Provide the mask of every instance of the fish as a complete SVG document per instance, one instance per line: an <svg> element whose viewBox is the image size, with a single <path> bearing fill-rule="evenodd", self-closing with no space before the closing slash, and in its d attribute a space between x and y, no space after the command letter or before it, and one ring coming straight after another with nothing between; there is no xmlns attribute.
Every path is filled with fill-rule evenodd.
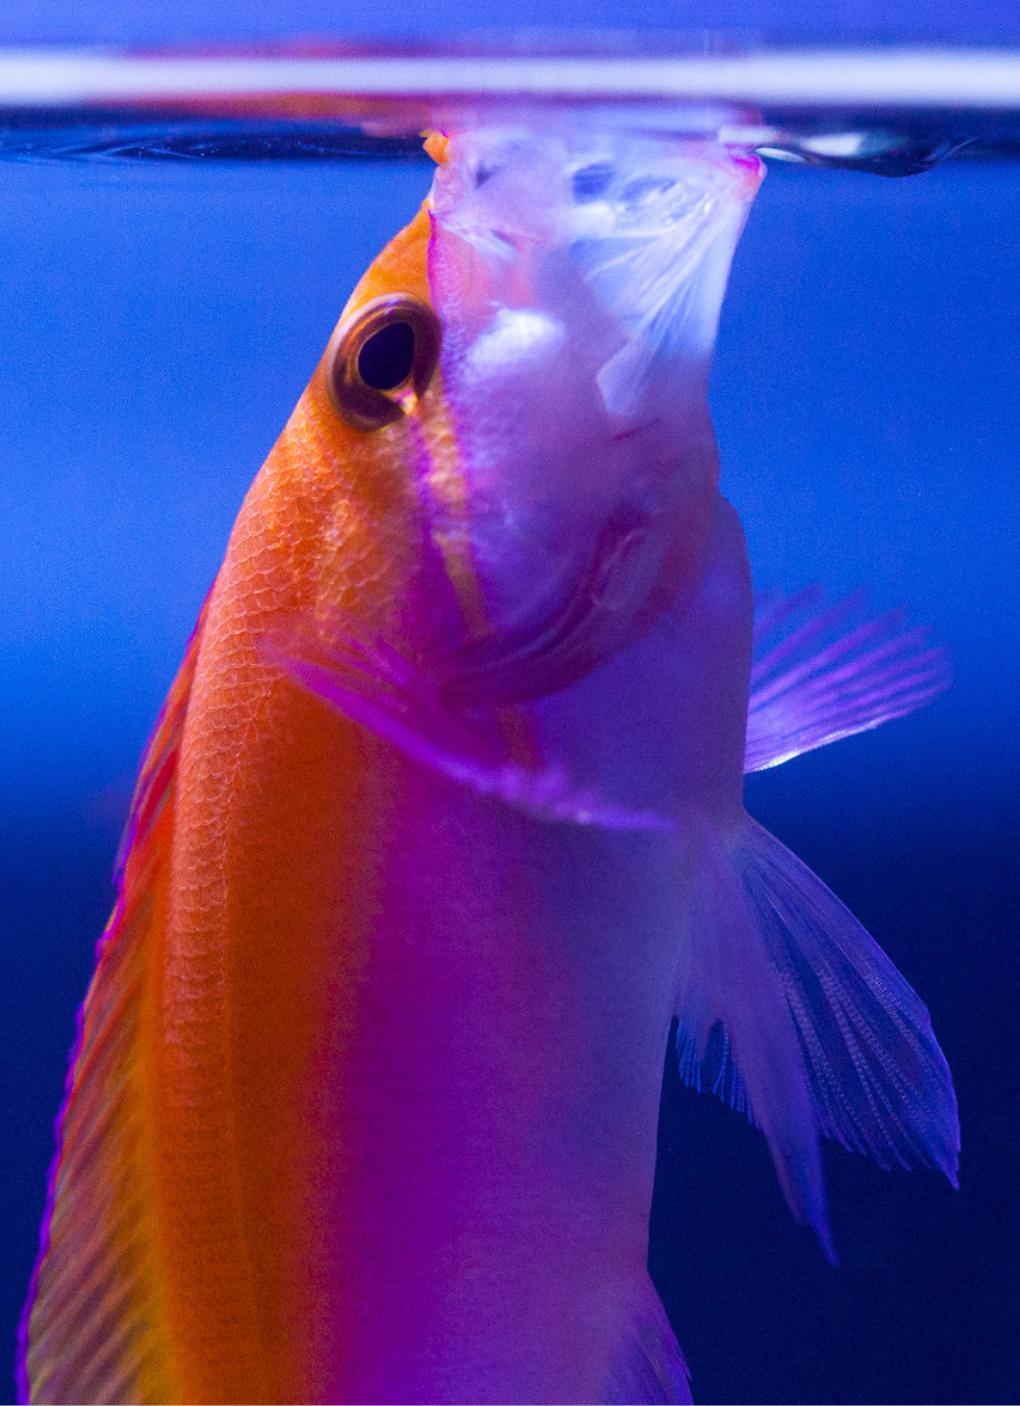
<svg viewBox="0 0 1020 1406"><path fill-rule="evenodd" d="M435 181L423 208L380 254L354 290L312 379L248 494L143 761L118 862L118 895L78 1023L36 1267L21 1328L19 1394L32 1402L690 1402L688 1367L646 1270L663 1060L673 1037L683 1079L726 1099L762 1129L789 1208L834 1260L818 1144L824 1134L887 1165L938 1167L956 1184L960 1128L950 1075L922 1001L827 887L744 810L743 776L916 709L946 686L948 658L897 614L869 617L857 597L829 605L819 593L755 599L743 528L722 492L706 385L730 261L763 172L759 158L713 134L551 111L431 134Z"/></svg>

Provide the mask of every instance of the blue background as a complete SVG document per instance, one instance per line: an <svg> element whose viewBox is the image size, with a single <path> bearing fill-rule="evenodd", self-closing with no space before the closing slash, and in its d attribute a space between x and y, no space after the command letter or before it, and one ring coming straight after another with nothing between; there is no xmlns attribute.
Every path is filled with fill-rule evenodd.
<svg viewBox="0 0 1020 1406"><path fill-rule="evenodd" d="M736 257L711 390L727 491L743 515L759 584L791 588L818 579L835 593L866 582L878 607L903 603L955 651L956 687L923 713L752 780L748 804L850 904L926 999L956 1077L965 1135L959 1194L931 1174L884 1173L836 1149L829 1158L833 1217L843 1268L831 1270L809 1236L789 1224L759 1134L712 1100L677 1089L668 1061L651 1263L705 1402L1010 1402L1020 1395L1016 1111L1018 618L1020 285L1016 272L1018 168L964 162L900 182L836 171L773 169ZM0 524L0 886L5 980L0 985L0 1177L5 1255L0 1285L1 1358L8 1357L34 1250L73 1020L112 895L108 873L137 761L246 488L304 386L356 276L416 206L430 179L425 165L190 167L24 163L0 164ZM33 35L71 19L39 5Z"/></svg>

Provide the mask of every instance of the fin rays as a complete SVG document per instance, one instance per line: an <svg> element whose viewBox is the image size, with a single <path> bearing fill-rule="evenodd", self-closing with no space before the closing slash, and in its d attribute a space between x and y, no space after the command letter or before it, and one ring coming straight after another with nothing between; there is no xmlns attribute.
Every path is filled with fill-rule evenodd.
<svg viewBox="0 0 1020 1406"><path fill-rule="evenodd" d="M98 949L97 969L81 1011L59 1131L41 1247L19 1333L18 1399L36 1402L119 1402L174 1399L177 1395L162 1318L155 1268L156 1245L150 1198L143 1189L143 1147L141 1017L152 932L159 923L173 813L173 791L177 757L205 613L204 607L180 670L158 720L143 762L117 864L120 895Z"/></svg>
<svg viewBox="0 0 1020 1406"><path fill-rule="evenodd" d="M853 1150L866 1153L883 1166L928 1166L942 1170L955 1186L958 1166L959 1126L949 1070L934 1038L927 1009L864 928L814 874L763 828L754 824L740 836L738 864L759 928L781 980L802 1044L806 1074L820 1131Z"/></svg>
<svg viewBox="0 0 1020 1406"><path fill-rule="evenodd" d="M910 713L935 698L951 682L948 652L928 645L924 628L902 630L903 612L892 612L849 626L863 605L864 592L857 592L829 607L820 606L821 592L810 587L790 598L761 597L756 601L755 646L745 748L745 773L776 766L802 753Z"/></svg>
<svg viewBox="0 0 1020 1406"><path fill-rule="evenodd" d="M706 827L701 844L689 926L689 950L680 971L678 1006L680 1071L687 1084L708 1088L747 1113L766 1135L783 1191L795 1217L812 1225L833 1260L818 1145L822 1133L874 1158L881 1166L940 1168L955 1186L958 1166L959 1124L951 1077L924 1005L867 932L816 876L763 828L747 817L728 837Z"/></svg>
<svg viewBox="0 0 1020 1406"><path fill-rule="evenodd" d="M413 760L486 797L491 797L537 819L623 830L672 830L673 822L650 812L631 811L575 786L560 766L526 767L511 760L490 712L459 712L446 704L434 680L381 640L362 638L352 626L334 629L328 643L301 622L292 622L290 627L262 641L263 656L287 672L298 684L321 697L352 721L381 737Z"/></svg>

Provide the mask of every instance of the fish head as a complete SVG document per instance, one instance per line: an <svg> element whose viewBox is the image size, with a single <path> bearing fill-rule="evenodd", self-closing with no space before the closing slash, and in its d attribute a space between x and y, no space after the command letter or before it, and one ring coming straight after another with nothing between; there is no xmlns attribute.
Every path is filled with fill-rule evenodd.
<svg viewBox="0 0 1020 1406"><path fill-rule="evenodd" d="M503 641L541 637L548 657L530 678L491 674L492 691L508 697L565 685L637 637L698 571L701 544L718 489L718 456L707 404L708 374L731 256L762 172L757 158L716 143L550 121L548 126L492 128L456 134L446 142L431 194L430 294L442 327L441 375L456 446L457 465L439 478L457 489L434 505L443 532L469 538L472 569L484 602L485 629ZM584 620L563 641L565 615ZM550 631L559 631L555 658L549 659Z"/></svg>
<svg viewBox="0 0 1020 1406"><path fill-rule="evenodd" d="M691 486L716 483L717 465L706 408L707 377L731 255L762 170L758 159L709 142L555 127L550 130L489 129L449 139L433 185L429 280L443 328L442 372L472 476L527 485L567 478L576 496L591 501L617 494L649 457L664 456ZM586 473L578 473L578 454L589 455Z"/></svg>
<svg viewBox="0 0 1020 1406"><path fill-rule="evenodd" d="M473 704L517 702L561 689L637 639L699 571L701 544L718 490L718 457L707 405L708 373L731 255L762 173L758 158L717 143L552 119L535 125L482 127L430 140L438 165L425 213L401 266L389 250L350 304L325 365L331 394L349 428L375 435L374 456L400 454L440 580L417 594L433 625L446 589L453 592L442 629L451 685Z"/></svg>

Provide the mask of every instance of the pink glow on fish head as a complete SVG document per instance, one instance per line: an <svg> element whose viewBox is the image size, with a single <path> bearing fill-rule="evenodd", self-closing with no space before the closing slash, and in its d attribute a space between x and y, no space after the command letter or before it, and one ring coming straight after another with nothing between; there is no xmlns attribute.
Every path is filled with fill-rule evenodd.
<svg viewBox="0 0 1020 1406"><path fill-rule="evenodd" d="M757 159L710 142L602 130L550 119L548 126L478 130L454 136L433 185L429 276L432 301L443 328L442 379L456 441L460 482L456 511L470 535L475 568L495 629L519 626L589 564L597 541L629 544L617 572L620 608L639 615L668 555L678 583L718 486L718 457L707 406L707 377L732 253L762 172Z"/></svg>

